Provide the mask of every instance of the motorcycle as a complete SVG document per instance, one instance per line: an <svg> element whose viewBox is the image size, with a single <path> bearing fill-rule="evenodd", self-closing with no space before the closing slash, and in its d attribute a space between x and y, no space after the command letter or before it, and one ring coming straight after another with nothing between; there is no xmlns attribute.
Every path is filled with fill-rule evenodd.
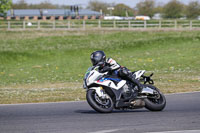
<svg viewBox="0 0 200 133"><path fill-rule="evenodd" d="M153 72L150 76L144 76L145 70L140 70L132 73L135 78L139 80L142 84L143 81L143 88L139 93L138 91L138 87L130 81L119 78L117 75L108 75L108 72L102 73L99 72L99 67L97 66L93 66L88 68L87 72L85 74L83 87L86 89L86 98L88 103L92 108L98 112L103 113L109 113L113 111L115 109L123 110L128 109L137 109L145 107L147 109L151 111L162 111L165 107L166 105L166 101L165 97L159 89L154 86L153 87L154 81L150 78L153 76Z"/></svg>

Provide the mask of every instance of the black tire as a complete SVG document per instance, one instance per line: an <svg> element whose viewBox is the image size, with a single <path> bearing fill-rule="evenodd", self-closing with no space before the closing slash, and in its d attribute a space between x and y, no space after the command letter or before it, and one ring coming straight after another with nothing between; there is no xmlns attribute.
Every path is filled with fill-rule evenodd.
<svg viewBox="0 0 200 133"><path fill-rule="evenodd" d="M155 99L148 98L144 100L145 102L145 106L148 110L153 111L161 111L165 108L166 104L166 99L164 95L159 91L160 90L155 87L156 86L149 85L144 85L147 86L152 89L156 90L160 95L160 96L159 100L158 98L156 102L154 101Z"/></svg>
<svg viewBox="0 0 200 133"><path fill-rule="evenodd" d="M107 99L109 103L108 108L107 106L105 107L96 101L95 96L96 95L97 95L95 91L96 90L88 90L86 96L87 101L90 106L96 111L102 113L111 113L114 107L114 105L112 99L110 97Z"/></svg>

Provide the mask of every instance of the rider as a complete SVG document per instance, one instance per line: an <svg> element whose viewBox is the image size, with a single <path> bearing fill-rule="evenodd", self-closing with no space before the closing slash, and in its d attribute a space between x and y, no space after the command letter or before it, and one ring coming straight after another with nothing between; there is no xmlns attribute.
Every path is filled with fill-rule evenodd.
<svg viewBox="0 0 200 133"><path fill-rule="evenodd" d="M99 66L99 71L103 73L106 72L108 72L113 73L113 72L120 77L124 79L126 79L132 82L138 86L139 92L141 92L143 85L136 79L135 78L130 70L125 67L120 66L116 61L111 58L107 58L106 60L106 56L104 52L102 51L96 51L92 53L90 57L91 61L94 67L95 66Z"/></svg>

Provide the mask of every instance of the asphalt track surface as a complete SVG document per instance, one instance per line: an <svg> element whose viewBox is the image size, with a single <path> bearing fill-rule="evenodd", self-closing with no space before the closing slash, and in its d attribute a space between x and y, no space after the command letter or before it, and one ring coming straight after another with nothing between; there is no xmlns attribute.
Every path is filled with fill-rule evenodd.
<svg viewBox="0 0 200 133"><path fill-rule="evenodd" d="M114 111L113 113L105 114L101 114L96 112L88 105L86 101L76 102L49 103L35 104L2 105L0 105L0 133L137 133L152 132L175 131L179 131L174 133L184 132L189 133L200 133L200 92L196 92L194 93L190 93L176 94L166 95L167 105L164 111L160 112L151 112L145 109L134 110L130 111Z"/></svg>

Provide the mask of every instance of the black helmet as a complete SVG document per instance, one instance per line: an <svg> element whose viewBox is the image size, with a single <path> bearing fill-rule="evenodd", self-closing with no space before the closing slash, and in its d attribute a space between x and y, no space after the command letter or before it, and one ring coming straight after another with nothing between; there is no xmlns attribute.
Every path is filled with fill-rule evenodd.
<svg viewBox="0 0 200 133"><path fill-rule="evenodd" d="M92 53L90 57L91 61L93 65L94 66L98 64L100 65L101 63L103 65L105 63L106 57L105 53L102 51L96 51Z"/></svg>

